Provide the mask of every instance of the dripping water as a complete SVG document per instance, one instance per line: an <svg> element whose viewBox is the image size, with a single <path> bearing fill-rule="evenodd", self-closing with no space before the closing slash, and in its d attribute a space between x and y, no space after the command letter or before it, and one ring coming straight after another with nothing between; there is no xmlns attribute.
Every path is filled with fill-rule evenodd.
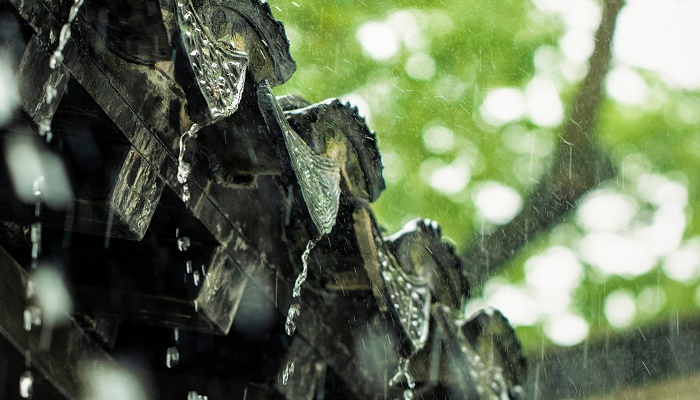
<svg viewBox="0 0 700 400"><path fill-rule="evenodd" d="M201 395L197 393L199 392L194 391L190 391L187 396L187 400L208 400L208 397L205 395Z"/></svg>
<svg viewBox="0 0 700 400"><path fill-rule="evenodd" d="M34 305L28 305L25 309L23 314L24 324L24 328L27 332L32 331L33 327L37 327L41 326L41 309Z"/></svg>
<svg viewBox="0 0 700 400"><path fill-rule="evenodd" d="M416 386L415 381L413 377L408 370L410 359L402 357L399 361L397 373L389 380L389 386L393 386L398 384L405 379L405 381L407 388L403 393L404 400L408 400L413 399L414 395L413 390Z"/></svg>
<svg viewBox="0 0 700 400"><path fill-rule="evenodd" d="M189 237L180 237L177 239L177 243L178 249L179 251L183 252L188 250L191 244L191 241Z"/></svg>
<svg viewBox="0 0 700 400"><path fill-rule="evenodd" d="M307 244L306 248L301 257L302 263L302 271L297 278L293 290L293 297L300 297L301 291L301 287L305 281L307 277L308 271L308 259L311 251L317 244L318 240L310 240Z"/></svg>
<svg viewBox="0 0 700 400"><path fill-rule="evenodd" d="M292 336L296 329L296 325L293 319L299 314L300 310L300 303L293 303L289 308L285 324L285 330L288 336Z"/></svg>
<svg viewBox="0 0 700 400"><path fill-rule="evenodd" d="M41 243L42 227L41 222L37 221L32 224L30 229L31 249L31 267L34 271L38 266L38 260L41 253Z"/></svg>
<svg viewBox="0 0 700 400"><path fill-rule="evenodd" d="M169 369L175 366L179 363L180 354L179 356L179 351L177 346L179 342L179 329L175 327L173 334L175 345L168 348L166 352L166 365Z"/></svg>
<svg viewBox="0 0 700 400"><path fill-rule="evenodd" d="M74 0L69 12L68 19L61 29L59 36L59 42L54 52L49 59L49 66L52 70L47 81L43 96L43 104L50 110L57 100L58 94L58 86L64 78L63 73L56 71L57 67L63 62L64 58L63 52L71 36L71 26L77 17L80 8L83 4L84 0ZM38 116L39 134L46 137L46 141L50 142L52 138L51 123L53 116L53 111L49 111L44 115Z"/></svg>
<svg viewBox="0 0 700 400"><path fill-rule="evenodd" d="M286 386L289 378L293 376L295 366L293 361L292 361L287 364L287 365L284 370L282 376L282 384Z"/></svg>
<svg viewBox="0 0 700 400"><path fill-rule="evenodd" d="M33 394L33 386L34 380L33 375L30 370L25 370L21 375L19 381L19 393L22 398L27 399L31 398Z"/></svg>
<svg viewBox="0 0 700 400"><path fill-rule="evenodd" d="M198 287L200 284L200 274L199 270L194 270L193 273L193 281L194 285Z"/></svg>
<svg viewBox="0 0 700 400"><path fill-rule="evenodd" d="M319 239L318 239L308 241L306 248L301 257L302 263L302 271L296 279L292 295L296 298L300 297L301 293L301 288L307 277L308 271L308 259L311 251L316 245ZM300 303L294 303L289 308L285 325L285 329L288 335L292 335L296 329L296 325L294 321L295 317L300 314Z"/></svg>
<svg viewBox="0 0 700 400"><path fill-rule="evenodd" d="M32 223L30 229L31 251L31 257L30 266L32 270L37 270L41 253L41 246L42 226L39 220L41 213L41 202L39 198L42 194L42 190L44 179L42 175L41 179L37 178L33 181L33 188L34 194L37 198L35 205L35 215L36 221ZM34 327L40 327L42 322L41 310L38 306L34 304L35 290L34 282L31 277L26 282L25 292L26 306L23 312L24 331L30 332Z"/></svg>
<svg viewBox="0 0 700 400"><path fill-rule="evenodd" d="M178 182L183 185L182 190L182 197L183 202L187 202L190 197L189 189L187 184L191 171L191 164L185 160L186 147L187 141L191 138L196 138L198 130L200 129L199 125L195 123L190 128L190 129L181 136L179 142L178 170L177 175Z"/></svg>
<svg viewBox="0 0 700 400"><path fill-rule="evenodd" d="M176 346L172 346L167 349L166 354L166 365L168 369L172 368L178 364L179 362L179 352L177 347Z"/></svg>
<svg viewBox="0 0 700 400"><path fill-rule="evenodd" d="M58 46L51 57L49 65L50 65L51 69L55 69L60 62L64 60L63 51L67 43L71 36L71 25L76 18L80 8L83 4L84 0L75 0L69 12L69 16L67 22L63 25L60 33Z"/></svg>

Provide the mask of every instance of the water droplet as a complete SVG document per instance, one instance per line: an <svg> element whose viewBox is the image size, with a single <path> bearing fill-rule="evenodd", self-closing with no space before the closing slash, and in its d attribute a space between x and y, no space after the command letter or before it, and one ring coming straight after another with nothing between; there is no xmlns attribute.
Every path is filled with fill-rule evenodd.
<svg viewBox="0 0 700 400"><path fill-rule="evenodd" d="M200 282L200 274L198 270L195 270L193 273L193 281L195 286L199 286Z"/></svg>
<svg viewBox="0 0 700 400"><path fill-rule="evenodd" d="M30 305L25 308L23 315L24 321L24 327L27 332L31 331L33 327L37 327L41 326L42 321L41 320L41 309L34 305Z"/></svg>
<svg viewBox="0 0 700 400"><path fill-rule="evenodd" d="M205 395L200 395L195 391L190 391L187 396L187 400L208 400L208 397Z"/></svg>
<svg viewBox="0 0 700 400"><path fill-rule="evenodd" d="M64 57L62 52L57 49L53 54L50 59L49 65L51 69L55 69L59 63L63 61Z"/></svg>
<svg viewBox="0 0 700 400"><path fill-rule="evenodd" d="M190 195L189 189L187 185L183 185L181 196L182 201L186 203L188 202L191 196Z"/></svg>
<svg viewBox="0 0 700 400"><path fill-rule="evenodd" d="M177 348L178 347L172 346L167 349L166 354L166 364L167 368L172 368L178 364L179 362L179 352Z"/></svg>
<svg viewBox="0 0 700 400"><path fill-rule="evenodd" d="M300 310L300 303L295 303L290 306L286 320L285 325L285 329L286 333L290 336L295 332L296 326L294 319L299 314Z"/></svg>
<svg viewBox="0 0 700 400"><path fill-rule="evenodd" d="M311 251L315 246L318 240L310 240L307 244L306 248L301 258L303 267L302 271L297 278L293 290L293 297L300 297L301 291L301 287L306 279L308 272L308 259Z"/></svg>
<svg viewBox="0 0 700 400"><path fill-rule="evenodd" d="M289 362L283 372L282 377L282 384L286 386L289 378L293 376L294 370L294 362Z"/></svg>
<svg viewBox="0 0 700 400"><path fill-rule="evenodd" d="M35 177L33 182L32 185L32 189L35 196L41 196L45 180L45 177L42 175Z"/></svg>
<svg viewBox="0 0 700 400"><path fill-rule="evenodd" d="M21 397L27 399L32 397L33 393L33 376L30 370L25 370L21 375L19 381L19 393Z"/></svg>
<svg viewBox="0 0 700 400"><path fill-rule="evenodd" d="M390 387L399 383L400 383L404 378L409 389L415 388L415 382L412 376L408 370L410 359L402 357L399 361L398 369L396 373L389 382Z"/></svg>
<svg viewBox="0 0 700 400"><path fill-rule="evenodd" d="M198 124L193 124L188 131L181 135L179 142L178 170L177 177L179 183L183 184L182 191L182 198L184 202L188 201L190 197L189 188L186 184L191 172L191 166L189 162L185 161L186 148L186 144L189 139L197 137L197 133L200 128Z"/></svg>
<svg viewBox="0 0 700 400"><path fill-rule="evenodd" d="M189 274L193 272L192 263L192 262L193 261L190 260L186 261L186 272ZM182 249L181 251L183 251Z"/></svg>
<svg viewBox="0 0 700 400"><path fill-rule="evenodd" d="M26 283L25 294L26 298L29 299L33 297L35 293L35 285L33 281L34 280L29 279Z"/></svg>
<svg viewBox="0 0 700 400"><path fill-rule="evenodd" d="M178 250L183 252L188 250L191 244L190 238L188 237L181 237L177 239ZM191 266L190 264L190 268L191 270Z"/></svg>

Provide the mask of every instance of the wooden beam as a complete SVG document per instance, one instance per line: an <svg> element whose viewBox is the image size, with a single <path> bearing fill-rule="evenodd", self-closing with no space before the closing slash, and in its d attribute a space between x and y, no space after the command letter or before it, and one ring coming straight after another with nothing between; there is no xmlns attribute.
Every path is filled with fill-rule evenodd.
<svg viewBox="0 0 700 400"><path fill-rule="evenodd" d="M53 70L50 66L50 54L44 49L36 38L32 37L25 50L16 75L17 87L22 108L39 127L40 131L49 127L44 124L50 124L62 98L66 91L70 77L68 69L63 64L57 64Z"/></svg>
<svg viewBox="0 0 700 400"><path fill-rule="evenodd" d="M7 348L17 353L10 353L0 352L0 365L6 356L12 361L18 359L17 352L21 355L19 359L23 360L26 355L31 355L31 369L40 374L38 378L39 386L45 385L50 387L39 390L48 394L50 399L80 399L81 368L87 363L101 362L111 366L115 364L111 357L98 346L71 318L66 325L54 326L50 344L47 348L41 345L42 330L48 329L44 326L34 327L30 332L25 331L24 311L28 304L25 293L28 275L7 252L4 248L0 247L0 305L0 348ZM10 376L9 371L15 371L17 367L8 369L8 387L18 388L19 376ZM15 366L13 361L7 364ZM13 397L19 397L16 391Z"/></svg>

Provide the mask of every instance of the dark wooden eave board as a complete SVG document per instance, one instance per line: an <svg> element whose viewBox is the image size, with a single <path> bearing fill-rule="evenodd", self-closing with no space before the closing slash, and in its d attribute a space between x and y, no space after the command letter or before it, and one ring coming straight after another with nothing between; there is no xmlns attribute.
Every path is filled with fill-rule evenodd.
<svg viewBox="0 0 700 400"><path fill-rule="evenodd" d="M95 55L85 43L97 44L98 38L93 29L82 24L64 50L66 65L73 76L100 105L136 148L158 173L165 183L179 194L182 187L177 181L179 128L179 124L172 125L166 118L174 106L167 100L153 98L152 93L164 93L162 86L154 86L154 81L163 82L172 92L172 100L177 106L178 112L182 100L176 96L179 89L162 76L160 72L148 67L129 64L109 54ZM367 323L370 313L366 306L358 303L366 300L350 298L341 294L309 293L301 295L302 312L297 320L298 332L329 361L329 365L360 398L376 398L382 395L375 388L384 386L384 379L357 367L354 349L355 343L350 339L352 330ZM187 206L224 246L233 260L263 291L270 300L279 299L278 309L283 315L291 303L293 280L280 278L277 285L269 285L269 281L275 281L275 269L267 264L261 254L227 217L218 201L206 189L210 183L198 181L196 173L189 183L191 197ZM41 0L10 0L45 43L49 43L49 30L59 32L62 21L56 20L50 12L56 8L56 2L45 2ZM368 311L354 316L346 311L351 309ZM147 98L139 98L134 93L145 93ZM153 79L133 79L138 75ZM124 86L125 82L131 82L131 86Z"/></svg>
<svg viewBox="0 0 700 400"><path fill-rule="evenodd" d="M54 327L50 347L43 349L40 344L41 327L36 327L28 333L24 327L23 313L27 305L25 290L28 275L4 249L0 246L0 306L0 335L13 348L22 355L31 353L31 368L41 373L40 382L46 383L53 388L46 391L59 394L61 399L78 399L80 394L81 370L81 363L98 361L108 364L114 364L113 359L103 350L71 319L67 325Z"/></svg>

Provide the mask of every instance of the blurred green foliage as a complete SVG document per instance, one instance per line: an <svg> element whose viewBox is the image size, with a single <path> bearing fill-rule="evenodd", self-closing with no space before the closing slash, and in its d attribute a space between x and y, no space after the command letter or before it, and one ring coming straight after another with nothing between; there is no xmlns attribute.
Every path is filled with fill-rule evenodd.
<svg viewBox="0 0 700 400"><path fill-rule="evenodd" d="M367 103L358 105L367 115L370 126L377 132L386 170L387 189L373 207L382 224L392 233L413 217L421 216L439 221L445 234L462 250L480 231L499 229L496 224L483 221L474 203L475 193L486 181L498 182L519 192L525 202L526 194L545 172L557 137L558 126L542 127L525 118L498 125L486 122L479 111L490 90L505 87L523 89L537 75L536 59L548 56L555 67L549 74L556 84L566 117L580 77L572 78L556 68L564 57L560 44L566 25L556 14L544 13L528 0L486 1L465 0L425 1L368 1L270 0L275 16L285 24L298 70L289 82L275 89L277 94L298 93L313 102L341 96ZM670 87L654 73L633 68L648 88L648 100L643 104L625 104L607 98L599 115L597 140L619 168L618 180L603 185L631 198L637 203L636 213L625 230L629 232L651 222L661 206L645 198L638 189L642 175L659 175L686 187L688 203L684 208L686 226L684 239L700 234L700 220L692 218L693 210L700 210L700 174L696 172L700 159L700 99L695 91ZM670 278L663 267L670 253L658 256L653 269L643 273L626 276L601 273L582 258L584 277L574 291L570 309L587 320L592 338L611 328L603 311L607 294L622 288L636 296L649 285L660 285L667 298L660 311L650 314L637 312L632 326L696 313L695 297L698 275L679 281ZM573 214L562 227L533 239L525 250L515 256L501 277L512 284L523 286L526 275L524 265L528 259L554 245L561 245L578 254L580 241L587 233ZM364 50L358 29L373 21L391 29L399 48L387 59L374 59ZM430 184L435 171L448 165L460 170L464 185L456 184L443 191ZM521 338L529 350L549 341L543 331L547 320L541 319L536 325L519 327ZM444 127L453 135L444 148L430 143L429 127ZM409 73L411 62L417 62L425 77Z"/></svg>

